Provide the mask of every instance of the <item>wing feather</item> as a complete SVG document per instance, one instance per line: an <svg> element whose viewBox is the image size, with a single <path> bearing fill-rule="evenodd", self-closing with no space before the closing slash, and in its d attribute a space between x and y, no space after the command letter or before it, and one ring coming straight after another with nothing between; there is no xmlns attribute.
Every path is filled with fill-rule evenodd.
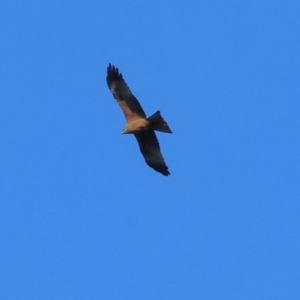
<svg viewBox="0 0 300 300"><path fill-rule="evenodd" d="M146 162L150 167L166 176L170 175L170 173L162 155L160 149L159 143L155 133L153 130L147 130L142 132L136 133L134 134L138 142L140 149L140 150L143 155Z"/></svg>
<svg viewBox="0 0 300 300"><path fill-rule="evenodd" d="M132 93L126 83L122 75L116 67L110 64L107 68L107 76L106 78L108 86L117 102L118 102L124 114L127 121L128 122L141 118L146 118L146 115L138 101Z"/></svg>

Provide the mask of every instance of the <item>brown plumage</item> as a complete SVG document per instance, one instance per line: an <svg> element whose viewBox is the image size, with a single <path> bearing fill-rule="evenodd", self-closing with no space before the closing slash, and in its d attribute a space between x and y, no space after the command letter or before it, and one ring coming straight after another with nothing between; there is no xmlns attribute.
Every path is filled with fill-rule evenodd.
<svg viewBox="0 0 300 300"><path fill-rule="evenodd" d="M159 144L154 130L170 133L172 132L165 120L162 117L159 111L147 118L145 113L140 104L130 90L118 69L109 63L107 70L107 76L106 78L108 86L123 112L127 121L127 124L121 133L134 134L138 142L141 151L147 164L156 171L166 176L171 175L161 153Z"/></svg>

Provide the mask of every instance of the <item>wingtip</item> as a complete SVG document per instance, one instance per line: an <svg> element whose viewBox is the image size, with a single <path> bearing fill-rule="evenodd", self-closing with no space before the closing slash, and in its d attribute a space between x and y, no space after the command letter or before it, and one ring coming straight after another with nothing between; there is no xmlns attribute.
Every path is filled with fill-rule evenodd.
<svg viewBox="0 0 300 300"><path fill-rule="evenodd" d="M114 64L109 63L107 69L107 76L118 77L122 78L122 74L120 73L118 68L113 65Z"/></svg>
<svg viewBox="0 0 300 300"><path fill-rule="evenodd" d="M166 168L158 168L160 169L156 168L155 169L155 170L165 176L168 176L172 174L170 173L167 166L164 167Z"/></svg>
<svg viewBox="0 0 300 300"><path fill-rule="evenodd" d="M108 85L110 88L111 83L114 81L118 81L123 80L123 77L121 73L120 73L118 68L113 65L114 64L109 63L107 68L107 72L106 79Z"/></svg>
<svg viewBox="0 0 300 300"><path fill-rule="evenodd" d="M118 72L118 70L113 64L109 63L107 69L109 71L113 71L117 70Z"/></svg>

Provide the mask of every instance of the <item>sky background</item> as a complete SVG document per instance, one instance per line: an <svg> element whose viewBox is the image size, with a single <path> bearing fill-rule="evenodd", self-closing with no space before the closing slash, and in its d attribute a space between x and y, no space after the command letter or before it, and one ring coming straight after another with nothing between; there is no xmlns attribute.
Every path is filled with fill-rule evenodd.
<svg viewBox="0 0 300 300"><path fill-rule="evenodd" d="M300 1L141 1L60 1L1 1L0 6L0 249L0 298L9 300L20 299L228 299L300 299L300 144L299 140L300 116ZM107 87L105 78L108 62L116 65L149 116L159 109L172 128L173 134L158 133L161 150L172 174L166 178L146 165L134 137L120 134L126 120Z"/></svg>

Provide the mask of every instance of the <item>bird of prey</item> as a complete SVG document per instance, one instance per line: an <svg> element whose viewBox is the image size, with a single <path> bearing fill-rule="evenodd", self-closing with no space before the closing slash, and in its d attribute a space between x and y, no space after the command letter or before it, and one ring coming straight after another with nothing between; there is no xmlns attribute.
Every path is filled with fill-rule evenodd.
<svg viewBox="0 0 300 300"><path fill-rule="evenodd" d="M121 134L134 134L138 142L142 154L147 164L156 171L166 176L171 175L160 151L160 147L154 130L168 133L172 133L171 129L158 111L151 116L147 118L145 113L140 104L127 85L122 75L116 67L110 64L107 66L107 76L106 78L108 86L114 97L120 106L124 114L127 121L127 124Z"/></svg>

